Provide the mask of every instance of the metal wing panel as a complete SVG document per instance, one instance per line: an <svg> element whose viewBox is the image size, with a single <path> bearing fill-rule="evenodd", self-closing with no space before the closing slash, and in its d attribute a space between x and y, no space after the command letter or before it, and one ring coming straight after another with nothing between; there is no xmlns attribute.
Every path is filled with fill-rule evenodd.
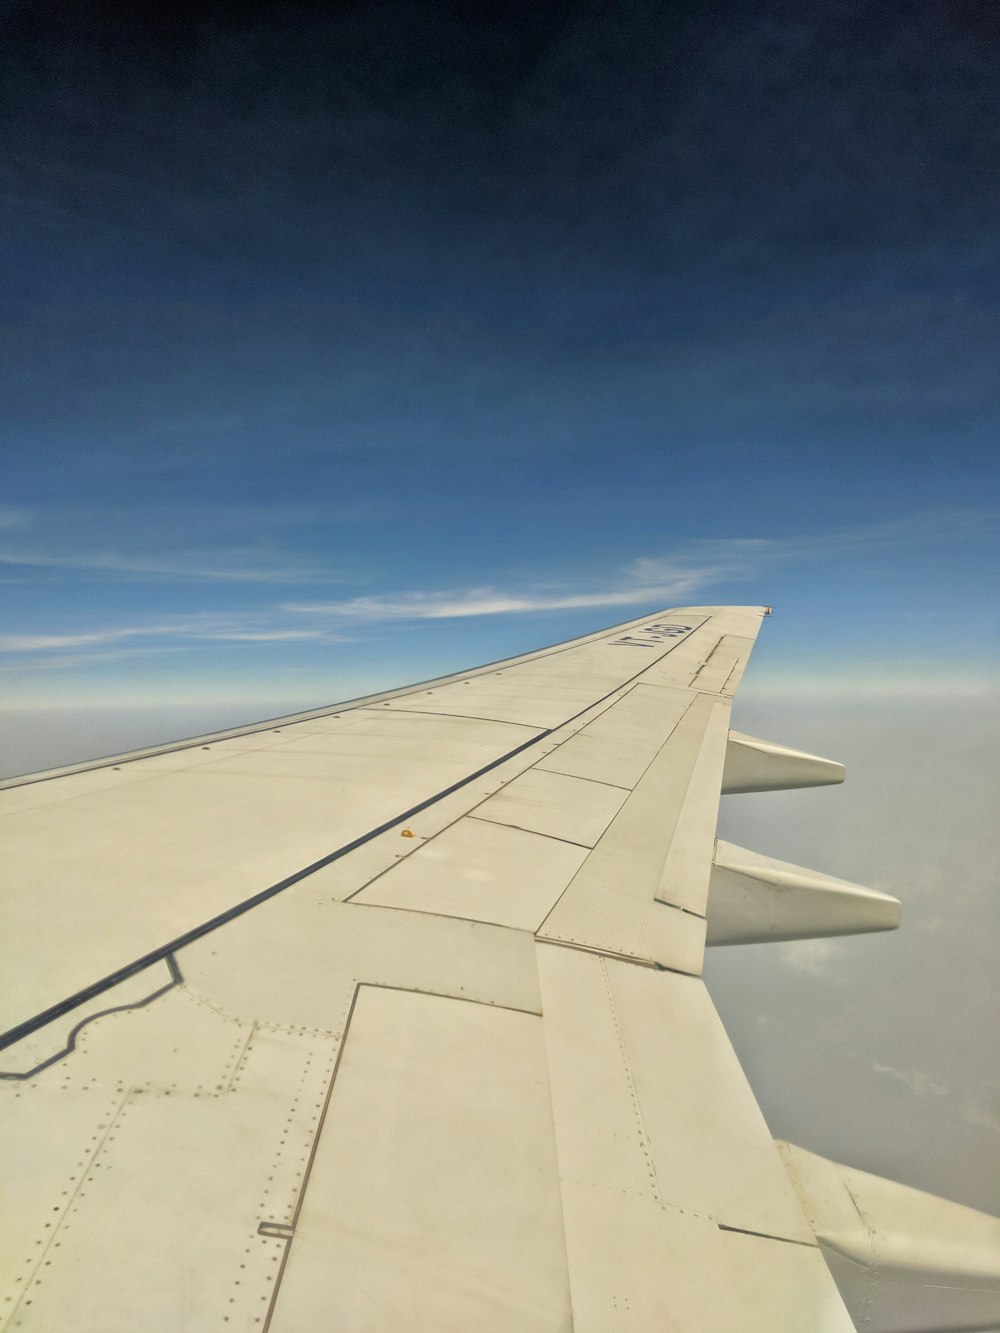
<svg viewBox="0 0 1000 1333"><path fill-rule="evenodd" d="M538 955L543 1012L553 1051L552 1085L564 1087L556 1131L569 1159L599 1178L642 1181L641 1193L667 1207L694 1213L725 1227L812 1245L816 1242L779 1160L778 1154L702 980L572 950L539 945ZM573 1116L573 1106L593 1106L591 1116ZM618 1170L607 1171L607 1154L618 1157Z"/></svg>
<svg viewBox="0 0 1000 1333"><path fill-rule="evenodd" d="M501 924L532 932L538 928L586 858L586 849L579 845L472 817L465 817L364 889L353 901Z"/></svg>
<svg viewBox="0 0 1000 1333"><path fill-rule="evenodd" d="M1 824L7 878L0 964L6 979L1 1020L7 1029L147 953L171 942L326 857L501 757L537 734L489 722L418 718L398 713L391 724L393 739L369 757L353 733L345 750L333 728L322 738L329 749L303 748L295 733L282 746L231 753L223 742L222 756L209 763L200 751L191 767L137 779L136 770L161 759L143 760L122 770L123 787L78 792L88 774L53 780L74 788L66 799L6 815Z"/></svg>
<svg viewBox="0 0 1000 1333"><path fill-rule="evenodd" d="M301 1203L293 1215L294 1236L287 1248L269 1326L276 1333L328 1327L386 1329L569 1330L572 1326L559 1186L549 1105L542 1019L536 1016L457 1000L363 986L358 991L335 1083L331 1087Z"/></svg>
<svg viewBox="0 0 1000 1333"><path fill-rule="evenodd" d="M697 608L656 617L513 662L348 707L110 766L9 792L38 839L64 838L107 814L123 843L104 885L98 852L74 882L114 939L74 959L68 935L54 948L45 928L73 895L57 878L75 862L41 846L28 890L37 895L17 946L50 951L31 1004L149 941L161 943L102 995L108 1013L68 1009L31 1036L33 1051L56 1050L70 1028L72 1053L3 1088L10 1156L23 1164L15 1210L28 1229L4 1256L10 1286L0 1325L29 1329L313 1328L332 1311L345 1327L796 1330L850 1328L735 1059L697 977L704 938L704 890L728 724L728 696L761 610ZM125 833L142 795L161 856ZM193 837L214 870L198 879L189 849L173 851L165 830ZM216 807L159 800L179 788L217 796ZM202 925L164 943L164 933L199 918ZM72 926L85 939L86 912Z"/></svg>
<svg viewBox="0 0 1000 1333"><path fill-rule="evenodd" d="M521 756L527 768L621 701L646 677L691 679L693 660L669 661L678 652L709 654L733 613L699 609L626 626L517 660L328 712L131 758L65 776L29 781L0 793L0 818L9 877L0 960L8 982L0 1009L0 1024L7 1032L141 961L164 954L204 927L332 861L459 788L468 789L471 810L477 777ZM677 705L666 690L662 702L645 701L670 727ZM747 623L759 623L759 609L739 613Z"/></svg>

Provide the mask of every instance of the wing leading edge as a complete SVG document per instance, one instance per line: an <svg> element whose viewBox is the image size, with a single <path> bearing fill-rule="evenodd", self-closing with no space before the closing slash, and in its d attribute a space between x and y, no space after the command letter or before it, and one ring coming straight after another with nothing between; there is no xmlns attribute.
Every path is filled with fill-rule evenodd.
<svg viewBox="0 0 1000 1333"><path fill-rule="evenodd" d="M765 608L677 609L440 681L13 785L4 793L7 858L18 874L9 895L4 1123L16 1164L0 1250L9 1266L11 1328L239 1328L849 1329L853 1326L804 1211L699 976L707 932L737 918L765 938L779 899L800 930L835 897L841 923L852 908L827 882L786 885L778 871L715 849L721 783L839 780L835 765L730 734L728 711ZM894 925L884 905L864 929ZM750 868L754 884L718 886Z"/></svg>

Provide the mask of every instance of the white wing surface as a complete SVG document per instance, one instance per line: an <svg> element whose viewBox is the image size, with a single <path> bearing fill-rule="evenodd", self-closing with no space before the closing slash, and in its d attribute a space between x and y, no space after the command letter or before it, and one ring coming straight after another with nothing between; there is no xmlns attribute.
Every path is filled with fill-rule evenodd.
<svg viewBox="0 0 1000 1333"><path fill-rule="evenodd" d="M722 774L738 790L840 780L837 765L738 735L729 743L729 706L765 609L678 609L474 671L331 708L11 783L1 794L5 888L2 938L4 1158L10 1201L2 1213L0 1327L29 1330L589 1330L850 1330L853 1325L701 979ZM718 868L716 936L728 941L823 927L882 929L899 920L896 900L803 872L781 899L789 868L728 846Z"/></svg>

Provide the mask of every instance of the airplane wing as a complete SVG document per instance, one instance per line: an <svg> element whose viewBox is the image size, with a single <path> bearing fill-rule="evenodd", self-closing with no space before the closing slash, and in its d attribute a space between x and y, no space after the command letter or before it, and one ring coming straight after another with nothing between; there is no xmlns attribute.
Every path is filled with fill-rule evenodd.
<svg viewBox="0 0 1000 1333"><path fill-rule="evenodd" d="M8 1204L0 1217L0 1327L21 1330L571 1330L852 1330L853 1323L826 1261L815 1179L773 1142L700 977L704 945L895 927L896 899L715 841L719 793L840 781L839 765L730 731L728 711L766 608L676 609L479 669L341 705L3 784L2 1123ZM869 1321L870 1280L856 1318Z"/></svg>

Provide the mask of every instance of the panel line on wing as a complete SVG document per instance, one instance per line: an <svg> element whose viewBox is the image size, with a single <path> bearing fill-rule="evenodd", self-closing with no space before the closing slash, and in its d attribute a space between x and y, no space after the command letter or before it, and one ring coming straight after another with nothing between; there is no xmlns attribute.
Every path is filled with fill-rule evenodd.
<svg viewBox="0 0 1000 1333"><path fill-rule="evenodd" d="M679 967L661 963L653 959L631 954L625 954L608 947L587 944L567 939L546 936L536 938L536 944L574 951L585 954L661 972L666 972L700 980L700 974Z"/></svg>
<svg viewBox="0 0 1000 1333"><path fill-rule="evenodd" d="M477 722L488 721L503 725L517 727L523 730L538 730L540 724L517 722L509 719L476 715L446 712L441 712L425 709L408 708L405 714L419 716L430 716L450 719L455 718ZM368 712L378 715L378 710L366 707L355 710L359 712ZM392 707L388 702L382 707Z"/></svg>
<svg viewBox="0 0 1000 1333"><path fill-rule="evenodd" d="M797 1245L812 1249L816 1248L816 1242L806 1240L738 1227L717 1222L718 1231L753 1236L759 1238L788 1244Z"/></svg>
<svg viewBox="0 0 1000 1333"><path fill-rule="evenodd" d="M70 1030L64 1046L26 1071L0 1071L0 1080L15 1081L27 1081L74 1052L79 1034L92 1022L113 1014L143 1008L171 990L178 984L180 979L178 974L165 984L156 989L143 998L89 1013Z"/></svg>
<svg viewBox="0 0 1000 1333"><path fill-rule="evenodd" d="M369 878L341 900L345 902L352 902L370 886L393 871L405 860L433 842L444 834L453 829L466 818L475 818L474 812L479 809L496 795L496 792L489 792L466 810L460 811L456 816L427 836L423 838L419 846L414 848L406 857L391 862ZM616 705L629 696L636 687L634 679L620 687L621 693L618 698L615 698L590 721L595 721L609 713ZM539 764L553 755L569 740L582 733L578 732L560 742L547 752L528 769L523 772L529 772ZM612 783L603 783L596 779L577 778L594 784L631 792L632 788L624 788ZM540 741L548 738L576 719L572 718L567 722L553 728L536 738ZM592 710L612 696L608 695L591 706ZM479 920L479 918L458 917L457 919L471 920ZM519 830L535 834L538 830L526 830ZM559 774L563 776L573 778L574 774ZM480 822L500 822L495 820L488 821L483 820ZM556 838L557 841L571 841ZM430 913L434 915L443 915L439 913ZM519 826L506 825L511 828ZM586 846L585 844L573 844L575 845ZM544 771L554 771L547 768ZM512 783L517 778L511 778ZM577 718L583 714L576 714ZM499 790L504 791L503 786Z"/></svg>
<svg viewBox="0 0 1000 1333"><path fill-rule="evenodd" d="M723 642L723 636L720 637L696 670L689 683L689 688L695 688L698 677L701 673L709 664Z"/></svg>
<svg viewBox="0 0 1000 1333"><path fill-rule="evenodd" d="M653 1197L662 1207L666 1202L660 1189L648 1132L643 1118L638 1095L623 1036L607 966L604 956L600 956L600 968L609 1011L633 1114L635 1120L640 1149L651 1183Z"/></svg>
<svg viewBox="0 0 1000 1333"><path fill-rule="evenodd" d="M511 821L496 818L488 819L468 813L462 817L474 821L474 822L510 828L539 837L577 847L588 851L592 850L592 844L585 843L533 828L529 828ZM492 798L488 796L480 805Z"/></svg>
<svg viewBox="0 0 1000 1333"><path fill-rule="evenodd" d="M684 914L692 916L699 920L704 921L707 919L706 914L670 901L660 898L654 898L656 905L668 908Z"/></svg>
<svg viewBox="0 0 1000 1333"><path fill-rule="evenodd" d="M546 765L545 771L595 785L602 786L629 793L634 789L621 784L608 782L574 773L567 773L562 770ZM556 749L550 753L555 754Z"/></svg>
<svg viewBox="0 0 1000 1333"><path fill-rule="evenodd" d="M312 1171L338 1072L342 1062L348 1035L361 987L359 982L354 988L322 1107L306 1164L302 1173L297 1200L288 1225L290 1233L286 1239L279 1268L275 1276L274 1284L263 1325L263 1333L270 1327L282 1280L288 1261L294 1231L300 1215L309 1178Z"/></svg>
<svg viewBox="0 0 1000 1333"><path fill-rule="evenodd" d="M80 1164L79 1177L61 1210L61 1214L52 1227L40 1253L34 1256L35 1262L13 1307L5 1313L11 1324L22 1322L17 1316L23 1303L31 1304L29 1293L38 1283L37 1274L49 1261L47 1256L54 1247L58 1248L62 1241L57 1239L61 1234L71 1209L84 1192L84 1187L90 1177L92 1167L116 1129L119 1119L132 1096L131 1089L122 1095L115 1110L100 1127L104 1131L99 1140L90 1140L95 1144Z"/></svg>

